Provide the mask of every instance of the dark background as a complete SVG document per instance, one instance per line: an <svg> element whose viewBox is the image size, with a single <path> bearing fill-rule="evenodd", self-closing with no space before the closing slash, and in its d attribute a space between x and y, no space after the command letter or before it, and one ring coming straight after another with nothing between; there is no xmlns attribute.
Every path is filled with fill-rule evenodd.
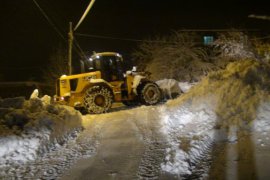
<svg viewBox="0 0 270 180"><path fill-rule="evenodd" d="M96 0L95 4L83 23L75 33L80 33L121 38L142 39L157 35L158 34L162 35L169 34L172 30L185 29L216 29L233 28L266 30L270 30L270 21L247 18L249 14L269 15L270 13L267 1L258 0L254 1L238 0L231 1L187 0L168 0L164 1L154 0ZM1 35L0 52L0 81L11 81L40 80L41 72L48 64L48 59L52 55L53 51L61 46L67 46L67 41L64 41L43 16L32 0L1 0L0 5L0 10L1 14L0 18L1 26L0 31ZM85 10L91 0L36 0L66 39L70 21L76 24ZM137 42L121 40L84 37L76 36L76 38L83 50L87 52L114 51L121 53L127 61L133 49L137 47ZM74 61L79 61L75 51Z"/></svg>

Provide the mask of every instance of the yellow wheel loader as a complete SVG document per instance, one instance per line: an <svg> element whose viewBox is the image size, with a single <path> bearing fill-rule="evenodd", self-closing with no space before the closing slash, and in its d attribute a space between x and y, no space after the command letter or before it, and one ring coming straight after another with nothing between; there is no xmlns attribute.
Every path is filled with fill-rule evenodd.
<svg viewBox="0 0 270 180"><path fill-rule="evenodd" d="M57 81L56 86L56 93L55 100L60 103L74 107L77 109L84 109L89 113L97 114L107 112L111 107L113 102L121 102L126 105L140 104L149 105L157 104L161 99L162 93L159 87L153 82L148 79L148 74L144 72L136 72L136 68L130 71L124 71L123 66L123 59L120 54L113 52L104 52L102 53L96 53L89 58L84 64L83 68L85 72L79 74L67 76L65 75L61 76Z"/></svg>

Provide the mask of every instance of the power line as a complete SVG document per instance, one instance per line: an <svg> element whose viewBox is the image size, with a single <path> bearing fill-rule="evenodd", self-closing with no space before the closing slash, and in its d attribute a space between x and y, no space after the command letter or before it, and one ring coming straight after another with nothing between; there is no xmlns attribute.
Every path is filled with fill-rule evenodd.
<svg viewBox="0 0 270 180"><path fill-rule="evenodd" d="M129 38L123 38L107 36L98 35L88 34L79 33L75 33L75 35L86 37L102 39L119 40L123 41L138 42L146 42L159 43L170 44L174 42L159 41L153 40L148 40ZM63 40L66 42L67 42L67 40L59 30L53 22L45 12L40 6L37 2L36 0L32 0L49 23ZM179 31L192 32L202 32L209 31L213 32L213 31L217 32L226 31L243 31L241 30L236 30L218 29L185 29ZM73 41L75 42L74 50L82 57L80 58L86 58L86 56L79 44L77 40ZM262 39L266 39L270 38L270 36L265 36L265 37L249 39L252 40ZM92 8L94 1L95 0L91 1L88 7ZM269 17L262 16L258 17L262 19L266 19ZM251 29L253 30L248 30L251 31L258 31L255 29ZM80 22L76 25L79 26ZM90 7L91 2L92 4Z"/></svg>
<svg viewBox="0 0 270 180"><path fill-rule="evenodd" d="M46 0L38 0L40 5L45 10L46 10L47 13L54 22L55 26L56 24L57 26L61 31L63 33L66 35L67 34L66 23L69 22L68 18L62 14L64 13L58 10L60 9L54 7L53 5L52 7L52 4Z"/></svg>
<svg viewBox="0 0 270 180"><path fill-rule="evenodd" d="M67 40L57 27L45 12L37 2L38 1L34 0L33 1L38 8L42 14L53 28L64 41L67 42ZM82 57L80 58L86 58L86 56L82 49L81 48L78 42L76 41L75 40L75 45L76 45L74 49L78 54L80 56Z"/></svg>
<svg viewBox="0 0 270 180"><path fill-rule="evenodd" d="M270 35L268 36L267 36L255 38L249 39L252 40L257 40L266 39L270 39Z"/></svg>
<svg viewBox="0 0 270 180"><path fill-rule="evenodd" d="M36 0L33 0L34 3L46 19L53 28L64 41L67 41L64 37L63 35L58 29L48 16L45 12L40 6L37 2Z"/></svg>
<svg viewBox="0 0 270 180"><path fill-rule="evenodd" d="M77 49L75 48L79 49L77 50L81 52L81 58L87 59L86 55L83 51L78 42L75 37L73 40L76 46L73 48Z"/></svg>
<svg viewBox="0 0 270 180"><path fill-rule="evenodd" d="M176 31L185 32L237 32L252 31L260 31L257 29L180 29L182 30L178 30Z"/></svg>
<svg viewBox="0 0 270 180"><path fill-rule="evenodd" d="M99 39L103 39L118 40L126 41L139 42L146 42L161 43L170 44L174 42L171 42L162 41L148 40L139 39L127 38L123 38L107 36L98 35L88 34L79 33L75 33L75 35L83 37L95 38ZM270 36L265 36L263 37L252 38L248 40L251 40L268 39L270 38ZM202 30L197 30L200 31Z"/></svg>
<svg viewBox="0 0 270 180"><path fill-rule="evenodd" d="M104 39L119 40L125 41L140 42L148 42L163 43L169 43L165 41L161 41L147 40L139 39L125 38L113 37L109 36L95 35L91 34L75 33L75 35L76 35L84 37L96 38L100 39Z"/></svg>

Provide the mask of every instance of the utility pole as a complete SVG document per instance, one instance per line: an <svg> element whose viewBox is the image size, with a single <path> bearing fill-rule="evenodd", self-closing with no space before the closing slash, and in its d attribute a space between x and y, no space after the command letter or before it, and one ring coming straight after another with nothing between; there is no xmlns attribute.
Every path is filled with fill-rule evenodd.
<svg viewBox="0 0 270 180"><path fill-rule="evenodd" d="M74 30L73 27L72 22L69 22L69 28L68 39L69 37L68 42L68 67L69 75L73 74L72 73L72 51L74 36L74 32L80 25L85 18L86 16L89 12L93 5L95 1L96 0L91 0L86 10L76 26L75 26Z"/></svg>
<svg viewBox="0 0 270 180"><path fill-rule="evenodd" d="M69 37L68 44L69 42L68 51L68 72L70 76L72 73L72 55L73 39L74 39L73 34L73 27L72 22L69 22L69 28L68 39Z"/></svg>

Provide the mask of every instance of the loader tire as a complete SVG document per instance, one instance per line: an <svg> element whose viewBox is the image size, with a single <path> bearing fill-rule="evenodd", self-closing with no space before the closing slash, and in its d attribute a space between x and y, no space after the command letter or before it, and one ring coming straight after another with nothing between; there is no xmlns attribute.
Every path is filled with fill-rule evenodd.
<svg viewBox="0 0 270 180"><path fill-rule="evenodd" d="M140 85L139 86L137 91L139 96L140 102L145 105L154 105L160 102L162 97L162 93L160 89L157 84L156 84L152 82L145 82Z"/></svg>
<svg viewBox="0 0 270 180"><path fill-rule="evenodd" d="M93 86L85 91L84 100L84 106L88 113L97 114L104 113L108 111L111 108L113 100L113 96L111 91L109 88L102 86Z"/></svg>

